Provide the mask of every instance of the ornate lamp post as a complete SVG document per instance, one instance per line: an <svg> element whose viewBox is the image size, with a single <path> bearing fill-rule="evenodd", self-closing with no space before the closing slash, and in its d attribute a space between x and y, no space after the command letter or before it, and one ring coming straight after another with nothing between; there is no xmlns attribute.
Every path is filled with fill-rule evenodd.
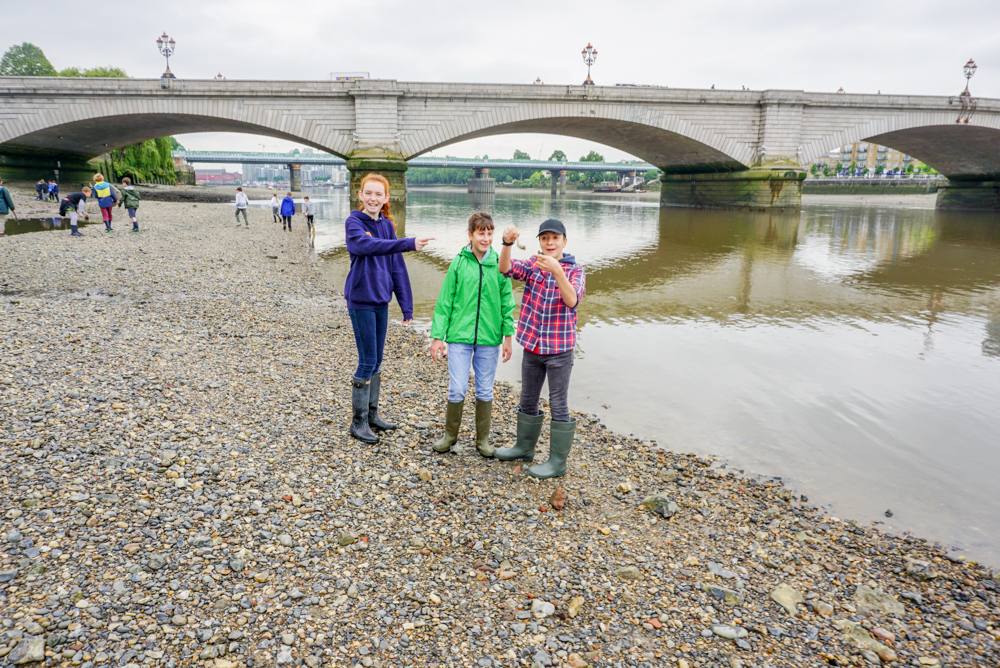
<svg viewBox="0 0 1000 668"><path fill-rule="evenodd" d="M955 123L969 123L977 107L977 99L972 97L969 88L969 81L978 69L973 59L970 58L963 68L967 83L964 91L957 97L957 101L960 102L962 108ZM954 96L949 99L949 105L956 101Z"/></svg>
<svg viewBox="0 0 1000 668"><path fill-rule="evenodd" d="M168 78L172 79L176 77L171 71L169 67L169 57L175 52L175 40L171 38L164 32L163 35L156 40L157 45L160 52L166 59L166 70L160 78Z"/></svg>
<svg viewBox="0 0 1000 668"><path fill-rule="evenodd" d="M589 43L582 51L582 57L588 68L587 78L583 83L583 85L594 85L590 75L590 69L592 65L596 60L597 56L597 50Z"/></svg>
<svg viewBox="0 0 1000 668"><path fill-rule="evenodd" d="M963 95L970 95L969 88L969 82L974 75L977 69L977 65L975 64L974 60L970 58L963 68L965 76L967 80L967 84L965 90L963 91Z"/></svg>

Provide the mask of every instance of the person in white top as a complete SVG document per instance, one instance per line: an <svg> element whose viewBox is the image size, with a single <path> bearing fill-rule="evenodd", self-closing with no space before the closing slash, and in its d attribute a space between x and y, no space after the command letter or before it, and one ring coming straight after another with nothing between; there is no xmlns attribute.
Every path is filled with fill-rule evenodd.
<svg viewBox="0 0 1000 668"><path fill-rule="evenodd" d="M280 211L280 202L275 193L272 197L270 204L274 220L274 222L281 222Z"/></svg>
<svg viewBox="0 0 1000 668"><path fill-rule="evenodd" d="M237 227L241 211L247 228L249 226L247 215L248 199L247 195L243 192L241 187L238 187L235 199Z"/></svg>

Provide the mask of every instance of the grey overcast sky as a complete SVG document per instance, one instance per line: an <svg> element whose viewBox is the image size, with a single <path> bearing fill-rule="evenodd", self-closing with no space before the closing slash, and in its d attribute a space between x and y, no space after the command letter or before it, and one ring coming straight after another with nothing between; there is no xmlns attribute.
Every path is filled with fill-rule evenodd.
<svg viewBox="0 0 1000 668"><path fill-rule="evenodd" d="M938 0L753 0L656 0L632 3L603 0L466 2L380 0L271 2L217 0L86 4L53 0L41 4L3 0L0 22L0 49L27 41L41 47L56 68L115 65L134 77L157 78L164 67L154 41L164 30L178 42L170 67L179 78L211 78L220 72L229 79L328 79L331 72L364 71L372 77L408 81L530 83L538 77L550 84L581 83L587 73L579 52L590 41L600 52L591 76L599 84L630 83L689 88L776 89L952 95L964 88L962 67L971 56L980 67L970 86L976 96L1000 98L1000 0L971 0L949 3ZM578 139L541 135L510 135L473 140L441 148L436 155L510 157L516 147L541 158L560 148L573 159L598 145ZM286 141L246 135L206 133L178 137L190 149L215 150L286 150L296 145ZM602 147L608 160L631 157L611 147Z"/></svg>

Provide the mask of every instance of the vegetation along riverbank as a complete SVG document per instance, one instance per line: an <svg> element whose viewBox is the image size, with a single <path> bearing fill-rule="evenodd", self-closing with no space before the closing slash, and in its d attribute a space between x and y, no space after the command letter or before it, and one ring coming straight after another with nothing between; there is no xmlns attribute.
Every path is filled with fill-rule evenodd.
<svg viewBox="0 0 1000 668"><path fill-rule="evenodd" d="M443 427L447 366L429 361L425 336L397 325L390 327L383 384L383 411L401 426L372 447L346 437L355 352L340 286L325 285L312 263L304 223L283 234L267 210L250 209L250 228L235 225L231 205L142 201L139 234L85 228L83 239L58 230L0 238L0 515L0 657L9 664L80 666L362 666L853 666L895 662L907 665L987 666L1000 664L997 572L952 556L939 544L829 516L782 482L610 432L596 418L582 413L567 477L549 481L532 480L518 465L482 459L474 449L472 415L462 427L457 454L438 455L429 447ZM503 384L494 396L496 446L513 442L517 391ZM32 195L15 188L18 205Z"/></svg>

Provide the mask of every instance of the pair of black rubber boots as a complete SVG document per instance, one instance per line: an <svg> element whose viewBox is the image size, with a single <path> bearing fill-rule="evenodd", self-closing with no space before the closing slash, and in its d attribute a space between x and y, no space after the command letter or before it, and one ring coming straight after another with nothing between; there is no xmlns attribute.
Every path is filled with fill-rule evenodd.
<svg viewBox="0 0 1000 668"><path fill-rule="evenodd" d="M396 428L395 424L384 421L378 416L378 408L381 376L380 372L372 375L370 379L352 377L352 407L353 411L352 420L349 431L352 436L366 443L378 443L378 436L373 432L392 430Z"/></svg>

